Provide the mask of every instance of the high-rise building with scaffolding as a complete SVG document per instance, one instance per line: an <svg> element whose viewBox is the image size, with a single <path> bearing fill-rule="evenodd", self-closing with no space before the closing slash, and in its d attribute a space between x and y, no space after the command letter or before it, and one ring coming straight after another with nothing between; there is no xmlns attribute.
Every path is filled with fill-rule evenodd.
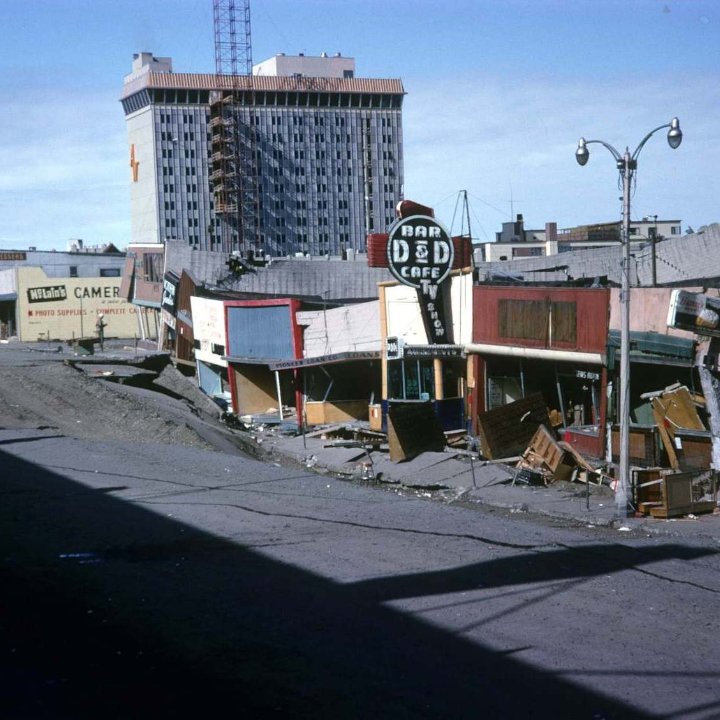
<svg viewBox="0 0 720 720"><path fill-rule="evenodd" d="M402 82L398 79L368 79L355 77L355 60L338 55L321 57L279 55L254 66L252 76L225 76L173 72L171 58L158 58L149 53L134 54L132 72L125 78L122 101L128 131L133 243L161 243L167 239L180 239L197 249L250 252L273 256L341 254L344 250L365 251L366 234L385 231L394 218L394 207L403 197ZM235 173L253 173L253 201L257 204L255 221L243 230L233 219ZM252 163L238 163L235 148L229 153L228 147L251 135ZM232 127L233 143L229 142L227 127Z"/></svg>

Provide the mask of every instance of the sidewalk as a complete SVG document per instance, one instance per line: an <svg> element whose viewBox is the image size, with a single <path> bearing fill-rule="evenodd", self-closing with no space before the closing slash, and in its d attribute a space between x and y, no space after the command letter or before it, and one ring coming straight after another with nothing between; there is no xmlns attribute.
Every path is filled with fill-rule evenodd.
<svg viewBox="0 0 720 720"><path fill-rule="evenodd" d="M361 481L374 482L405 489L418 495L447 502L477 503L507 510L513 513L532 513L556 518L586 526L627 529L634 533L666 535L704 542L720 543L720 513L665 520L648 517L618 518L612 491L606 486L589 485L578 483L556 482L549 486L513 485L514 468L503 464L480 461L452 452L426 452L409 462L393 463L386 452L376 451L367 452L361 447L343 447L317 435L303 437L284 434L273 425L240 432L212 423L234 445L265 461L283 460L315 471ZM110 339L102 352L96 347L95 356L77 354L65 344L3 342L3 355L10 357L15 350L23 361L35 353L50 361L74 360L78 365L90 366L95 363L133 363L159 353L149 344ZM210 417L218 418L218 408L196 388L191 401ZM179 393L187 392L180 386L172 388Z"/></svg>
<svg viewBox="0 0 720 720"><path fill-rule="evenodd" d="M359 447L331 446L332 441L316 437L288 436L266 429L252 433L263 454L285 459L318 472L332 474L358 480L394 485L415 491L419 496L432 497L448 502L478 503L508 510L512 513L525 512L549 516L588 526L614 528L621 532L665 535L720 543L720 513L665 520L648 517L618 518L613 491L606 486L578 483L556 482L548 486L532 486L525 484L513 484L514 468L507 465L470 459L452 452L427 452L407 462L393 463L386 452L364 450Z"/></svg>

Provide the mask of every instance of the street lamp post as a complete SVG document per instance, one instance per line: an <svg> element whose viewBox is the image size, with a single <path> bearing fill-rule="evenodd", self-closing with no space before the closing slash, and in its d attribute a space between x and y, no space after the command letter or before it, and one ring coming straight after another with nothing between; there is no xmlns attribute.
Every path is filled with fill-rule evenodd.
<svg viewBox="0 0 720 720"><path fill-rule="evenodd" d="M631 155L628 147L622 155L611 145L602 140L590 140L580 139L575 155L578 163L583 166L588 162L590 154L587 145L595 143L603 145L614 157L622 183L622 225L621 240L624 248L622 265L620 302L621 308L621 356L620 379L620 433L619 466L615 498L617 514L621 517L626 517L630 505L629 456L630 400L630 347L629 336L630 314L630 198L632 181L637 167L637 158L642 149L651 136L661 129L668 128L667 141L671 148L676 149L680 144L683 138L678 119L675 117L668 123L655 128L645 136Z"/></svg>

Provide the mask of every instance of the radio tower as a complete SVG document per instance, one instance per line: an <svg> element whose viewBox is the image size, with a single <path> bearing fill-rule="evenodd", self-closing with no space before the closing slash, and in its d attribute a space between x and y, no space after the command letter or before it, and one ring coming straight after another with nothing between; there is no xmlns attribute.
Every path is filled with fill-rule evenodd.
<svg viewBox="0 0 720 720"><path fill-rule="evenodd" d="M253 90L250 9L249 0L213 0L215 45L215 59L218 90L213 95L211 106L211 140L212 166L211 181L216 215L220 221L220 234L221 250L228 252L238 251L245 256L259 247L257 234L259 208L255 125L252 121L251 106L243 102L244 95L251 95ZM236 5L241 17L238 22L236 13Z"/></svg>

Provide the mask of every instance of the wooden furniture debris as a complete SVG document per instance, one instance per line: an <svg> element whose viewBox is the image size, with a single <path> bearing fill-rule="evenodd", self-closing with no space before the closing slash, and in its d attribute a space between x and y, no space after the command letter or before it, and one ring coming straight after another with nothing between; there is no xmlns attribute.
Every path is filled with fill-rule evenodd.
<svg viewBox="0 0 720 720"><path fill-rule="evenodd" d="M517 467L531 470L542 475L545 479L545 485L557 480L569 481L572 477L575 470L579 465L587 465L568 444L557 442L547 427L540 424L537 428L526 449L523 453Z"/></svg>
<svg viewBox="0 0 720 720"><path fill-rule="evenodd" d="M657 426L639 426L635 425L630 428L629 435L629 446L630 463L645 466L654 466L659 464L659 460L656 446ZM618 462L620 445L619 434L619 427L614 427L611 433L612 455L614 462Z"/></svg>
<svg viewBox="0 0 720 720"><path fill-rule="evenodd" d="M699 464L694 461L695 452L693 452L686 463L682 439L677 434L683 430L705 432L706 429L698 413L698 407L704 406L704 400L696 394L690 392L686 386L674 385L656 393L647 393L642 397L649 398L652 407L653 417L670 465L673 470L690 469L688 465L695 467Z"/></svg>
<svg viewBox="0 0 720 720"><path fill-rule="evenodd" d="M640 472L635 471L634 476L635 482L639 481L636 488L637 507L639 512L657 518L672 518L690 514L694 515L713 512L717 506L716 493L712 472L699 473L687 472L669 472L656 468ZM709 495L713 496L711 500L704 499ZM711 487L708 494L708 483Z"/></svg>

